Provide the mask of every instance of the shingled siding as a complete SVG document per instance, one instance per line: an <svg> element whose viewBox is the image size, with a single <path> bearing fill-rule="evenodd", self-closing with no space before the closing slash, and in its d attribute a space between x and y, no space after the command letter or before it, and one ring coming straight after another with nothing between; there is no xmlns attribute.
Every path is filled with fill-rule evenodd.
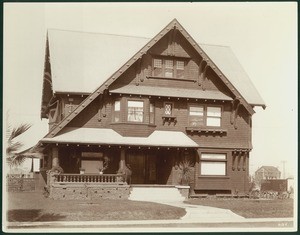
<svg viewBox="0 0 300 235"><path fill-rule="evenodd" d="M101 99L99 98L94 100L89 106L85 108L85 110L75 117L67 126L68 127L78 127L97 128L103 128L108 126L111 122L112 118L111 114L112 114L111 110L112 106L112 100L110 96L105 94L104 99L99 100Z"/></svg>
<svg viewBox="0 0 300 235"><path fill-rule="evenodd" d="M126 96L107 95L106 99L106 106L104 109L97 98L96 100L81 113L68 124L68 127L79 127L102 128L112 128L120 134L124 136L136 136L145 137L150 135L155 130L160 130L181 131L185 133L202 147L231 148L251 148L251 131L250 118L245 109L241 107L236 118L236 129L234 124L231 124L231 118L232 112L231 103L218 101L214 102L208 101L207 102L201 101L195 102L194 100L180 99L168 99L164 97L160 98L150 98L151 102L155 104L155 124L149 124L149 99L148 97L130 96L132 97ZM195 131L194 132L186 131L186 128L189 124L188 107L192 104L211 106L218 106L222 107L222 114L221 127L200 127L200 129L208 129L212 131L207 133L203 132L199 133ZM127 122L127 100L139 100L144 101L144 123L133 123ZM172 122L174 121L163 123L164 109L164 102L170 102L174 104L172 116L176 117L176 123ZM121 100L121 121L117 123L113 123L113 115L112 110L114 99ZM220 129L227 131L225 133L213 133L213 131Z"/></svg>
<svg viewBox="0 0 300 235"><path fill-rule="evenodd" d="M195 184L194 188L197 192L198 190L205 191L229 191L233 194L244 194L248 193L249 187L248 175L249 159L248 153L244 153L239 162L237 158L233 164L233 159L232 150L224 149L214 149L216 150L208 149L201 149L201 153L202 152L226 153L227 157L226 166L226 176L202 176L200 170L200 154L197 156L197 160L195 166ZM245 166L243 164L243 157L246 156Z"/></svg>

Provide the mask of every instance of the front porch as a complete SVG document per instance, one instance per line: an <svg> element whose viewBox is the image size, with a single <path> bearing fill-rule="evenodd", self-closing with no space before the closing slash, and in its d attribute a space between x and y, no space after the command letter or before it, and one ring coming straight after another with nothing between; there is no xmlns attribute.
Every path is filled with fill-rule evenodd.
<svg viewBox="0 0 300 235"><path fill-rule="evenodd" d="M49 197L55 200L90 200L113 199L128 199L138 201L183 201L187 199L189 195L189 186L175 185L140 184L131 185L127 184L125 175L119 174L105 174L101 175L91 174L59 174L50 172L48 177L49 179Z"/></svg>
<svg viewBox="0 0 300 235"><path fill-rule="evenodd" d="M129 186L126 182L125 175L119 174L101 174L103 175L95 174L63 174L48 172L48 181L49 197L53 199L60 199L71 200L82 199L86 200L103 199L127 199L129 196Z"/></svg>

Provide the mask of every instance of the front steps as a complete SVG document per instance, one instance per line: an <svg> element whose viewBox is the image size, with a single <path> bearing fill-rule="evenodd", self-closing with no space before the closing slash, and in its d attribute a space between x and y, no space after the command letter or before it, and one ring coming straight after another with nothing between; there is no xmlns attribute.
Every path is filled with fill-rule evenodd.
<svg viewBox="0 0 300 235"><path fill-rule="evenodd" d="M189 187L180 186L164 185L131 185L131 191L129 196L129 200L140 201L161 202L183 202L186 198L188 193ZM185 192L183 191L187 191L187 193Z"/></svg>

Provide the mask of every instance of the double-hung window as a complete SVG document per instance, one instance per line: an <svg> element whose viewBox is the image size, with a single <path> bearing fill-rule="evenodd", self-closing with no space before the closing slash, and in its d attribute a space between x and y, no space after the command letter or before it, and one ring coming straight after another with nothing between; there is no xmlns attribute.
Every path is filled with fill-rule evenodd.
<svg viewBox="0 0 300 235"><path fill-rule="evenodd" d="M227 166L227 158L226 154L220 153L203 153L201 154L200 165L200 175L203 176L226 176L227 172L226 170Z"/></svg>
<svg viewBox="0 0 300 235"><path fill-rule="evenodd" d="M198 105L190 105L189 108L189 126L195 126L202 127L200 126L217 127L221 127L221 117L222 111L221 107L204 106Z"/></svg>
<svg viewBox="0 0 300 235"><path fill-rule="evenodd" d="M150 124L154 124L155 120L154 121L155 117L155 108L154 103L150 103L149 112L149 122Z"/></svg>
<svg viewBox="0 0 300 235"><path fill-rule="evenodd" d="M203 126L204 124L204 107L202 106L190 106L189 109L189 126Z"/></svg>
<svg viewBox="0 0 300 235"><path fill-rule="evenodd" d="M207 113L206 124L207 126L220 127L221 125L221 108L219 107L207 107Z"/></svg>
<svg viewBox="0 0 300 235"><path fill-rule="evenodd" d="M185 65L185 61L177 59L173 59L165 58L166 59L160 58L156 58L154 59L153 60L153 76L159 77L174 78L180 78L178 79L184 78Z"/></svg>
<svg viewBox="0 0 300 235"><path fill-rule="evenodd" d="M118 99L118 101L115 101L114 108L114 122L120 122L120 113L121 107L121 103Z"/></svg>
<svg viewBox="0 0 300 235"><path fill-rule="evenodd" d="M144 106L144 102L142 101L128 101L128 113L127 120L130 122L143 122L144 110L143 111Z"/></svg>

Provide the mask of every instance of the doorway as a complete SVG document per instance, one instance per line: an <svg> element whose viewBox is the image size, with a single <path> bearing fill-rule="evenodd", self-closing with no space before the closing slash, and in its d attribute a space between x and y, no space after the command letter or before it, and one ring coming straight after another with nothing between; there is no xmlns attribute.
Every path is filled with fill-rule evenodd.
<svg viewBox="0 0 300 235"><path fill-rule="evenodd" d="M157 182L157 167L156 154L154 153L145 153L141 151L135 150L137 151L131 150L133 151L128 151L126 154L126 164L130 164L129 165L132 171L131 182L133 184L156 184Z"/></svg>

